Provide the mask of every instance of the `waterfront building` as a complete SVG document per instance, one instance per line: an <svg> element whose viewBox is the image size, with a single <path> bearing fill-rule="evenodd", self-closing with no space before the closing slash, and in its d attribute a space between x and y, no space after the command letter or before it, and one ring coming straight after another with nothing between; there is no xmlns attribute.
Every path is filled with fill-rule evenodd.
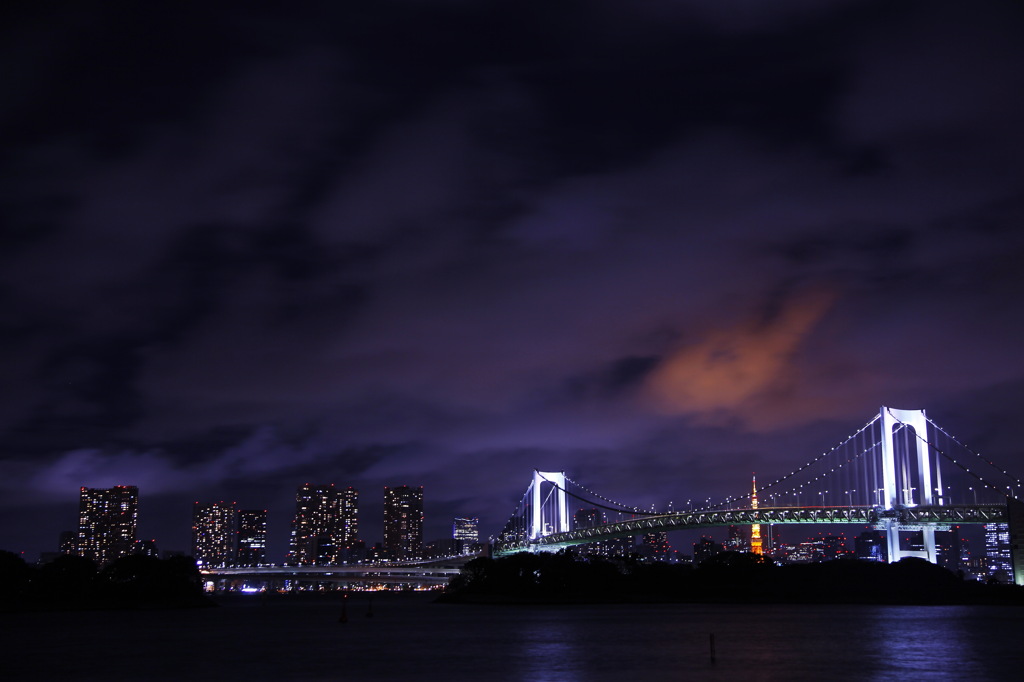
<svg viewBox="0 0 1024 682"><path fill-rule="evenodd" d="M79 525L76 553L93 561L102 566L114 560L132 553L137 533L138 492L137 486L117 486L107 489L81 487L80 492Z"/></svg>
<svg viewBox="0 0 1024 682"><path fill-rule="evenodd" d="M193 507L192 542L193 556L199 566L206 567L225 567L233 565L236 553L237 510L235 502L226 503L222 501L202 506L197 500Z"/></svg>
<svg viewBox="0 0 1024 682"><path fill-rule="evenodd" d="M317 486L306 483L298 488L296 496L296 512L292 526L287 563L293 565L331 565L340 563L346 548L358 540L358 490L350 487L343 490L337 490L333 484Z"/></svg>
<svg viewBox="0 0 1024 682"><path fill-rule="evenodd" d="M479 518L456 517L453 523L453 533L452 537L455 542L455 548L458 553L464 554L468 554L472 553L474 545L478 544L479 540Z"/></svg>
<svg viewBox="0 0 1024 682"><path fill-rule="evenodd" d="M406 485L395 488L384 487L384 546L389 559L397 561L419 559L423 553L423 487L413 488Z"/></svg>
<svg viewBox="0 0 1024 682"><path fill-rule="evenodd" d="M267 528L267 510L240 510L238 514L237 533L237 545L235 565L241 567L257 567L266 563Z"/></svg>

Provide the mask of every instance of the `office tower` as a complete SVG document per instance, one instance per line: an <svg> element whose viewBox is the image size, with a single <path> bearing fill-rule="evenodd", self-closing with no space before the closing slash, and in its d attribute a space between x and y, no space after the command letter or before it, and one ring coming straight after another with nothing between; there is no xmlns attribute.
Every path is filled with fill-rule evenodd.
<svg viewBox="0 0 1024 682"><path fill-rule="evenodd" d="M267 510L240 510L238 514L237 531L237 547L235 565L241 567L254 567L263 565L266 561L267 523Z"/></svg>
<svg viewBox="0 0 1024 682"><path fill-rule="evenodd" d="M462 554L468 554L472 552L473 545L479 543L478 518L463 518L459 517L454 519L453 528L453 536L456 546L456 551Z"/></svg>
<svg viewBox="0 0 1024 682"><path fill-rule="evenodd" d="M136 540L137 524L138 490L137 486L116 486L108 489L81 487L80 492L80 503L77 554L92 560L101 566L121 557L131 554Z"/></svg>
<svg viewBox="0 0 1024 682"><path fill-rule="evenodd" d="M385 487L384 522L384 547L390 559L398 561L422 558L423 532L423 487L413 488L406 486L395 488Z"/></svg>
<svg viewBox="0 0 1024 682"><path fill-rule="evenodd" d="M1005 523L990 523L984 525L986 555L988 575L1002 582L1010 582L1013 578L1013 567L1011 562L1009 525Z"/></svg>
<svg viewBox="0 0 1024 682"><path fill-rule="evenodd" d="M206 567L224 567L233 565L235 559L237 511L235 502L227 503L222 501L206 505L194 504L192 532L193 536L193 555L198 565Z"/></svg>
<svg viewBox="0 0 1024 682"><path fill-rule="evenodd" d="M331 565L339 563L345 551L358 540L358 491L352 487L338 491L333 484L316 486L307 483L298 488L296 496L296 513L293 522L287 563L294 565Z"/></svg>

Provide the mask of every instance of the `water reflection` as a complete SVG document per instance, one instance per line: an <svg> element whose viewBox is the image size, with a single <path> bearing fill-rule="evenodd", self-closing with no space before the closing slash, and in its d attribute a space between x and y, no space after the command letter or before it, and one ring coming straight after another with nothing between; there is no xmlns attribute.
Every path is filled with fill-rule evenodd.
<svg viewBox="0 0 1024 682"><path fill-rule="evenodd" d="M935 680L968 680L993 679L993 675L1002 675L999 671L1007 656L1012 656L1020 633L1019 618L1011 636L996 625L1003 608L989 609L978 607L928 607L879 607L866 611L867 626L872 628L880 669L874 679L890 680L896 677L924 677Z"/></svg>

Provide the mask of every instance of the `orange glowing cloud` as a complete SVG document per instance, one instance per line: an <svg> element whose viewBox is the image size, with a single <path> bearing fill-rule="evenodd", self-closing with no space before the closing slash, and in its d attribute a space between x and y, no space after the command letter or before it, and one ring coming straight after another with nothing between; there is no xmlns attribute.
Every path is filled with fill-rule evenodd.
<svg viewBox="0 0 1024 682"><path fill-rule="evenodd" d="M647 393L660 411L678 414L710 415L742 410L761 402L759 398L777 391L788 382L792 361L801 343L825 313L833 300L832 295L813 295L796 300L768 322L744 323L730 329L714 331L697 344L681 348L669 357L651 376L647 385Z"/></svg>

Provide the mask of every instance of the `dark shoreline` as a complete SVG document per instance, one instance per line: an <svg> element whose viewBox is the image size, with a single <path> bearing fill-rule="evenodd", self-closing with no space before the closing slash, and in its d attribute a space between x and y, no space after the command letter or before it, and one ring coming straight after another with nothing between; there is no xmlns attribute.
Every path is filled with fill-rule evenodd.
<svg viewBox="0 0 1024 682"><path fill-rule="evenodd" d="M468 564L437 602L452 604L497 604L520 605L685 603L700 604L883 605L1024 605L1024 587L967 581L945 569L920 559L908 559L892 564L846 560L809 564L777 566L752 554L726 553L696 568L684 565L630 561L613 562L564 554L522 554L500 559L478 559Z"/></svg>
<svg viewBox="0 0 1024 682"><path fill-rule="evenodd" d="M194 561L189 557L162 559L141 555L126 556L100 568L90 560L79 556L66 555L42 566L29 566L18 556L9 552L0 552L0 613L130 610L158 610L204 608L216 605L203 591L200 577Z"/></svg>

